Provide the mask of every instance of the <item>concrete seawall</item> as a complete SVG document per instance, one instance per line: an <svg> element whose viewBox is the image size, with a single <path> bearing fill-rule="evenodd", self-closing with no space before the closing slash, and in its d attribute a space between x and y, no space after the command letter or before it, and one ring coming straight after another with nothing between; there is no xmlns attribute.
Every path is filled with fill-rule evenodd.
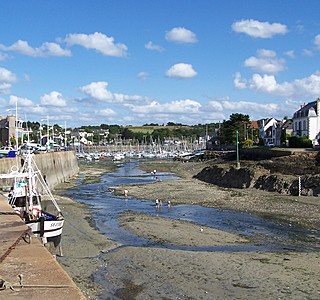
<svg viewBox="0 0 320 300"><path fill-rule="evenodd" d="M4 196L0 194L0 299L32 299L36 300L45 299L53 299L86 300L80 289L75 284L70 277L42 244L40 240L34 237L30 237L30 229L13 210ZM52 188L57 184L68 180L72 177L77 174L79 170L76 157L73 151L54 152L34 155L34 160L42 174L46 176L47 183ZM0 173L9 173L21 166L21 157L15 158L6 158L0 159ZM1 187L5 185L10 186L11 181L4 179L1 183Z"/></svg>
<svg viewBox="0 0 320 300"><path fill-rule="evenodd" d="M56 184L67 181L72 177L76 175L79 171L77 160L74 151L62 151L60 152L52 152L40 154L37 154L33 156L35 162L42 174L46 179L47 183L52 189ZM14 169L17 164L20 168L23 161L23 157L19 157L15 158L4 158L0 159L0 174L9 173ZM10 185L10 181L2 183L4 184Z"/></svg>
<svg viewBox="0 0 320 300"><path fill-rule="evenodd" d="M19 216L15 214L5 198L0 194L0 292L0 299L6 300L9 299L31 299L35 300L52 299L85 300L85 297L69 276L47 250L37 238L31 238L28 234L29 230Z"/></svg>

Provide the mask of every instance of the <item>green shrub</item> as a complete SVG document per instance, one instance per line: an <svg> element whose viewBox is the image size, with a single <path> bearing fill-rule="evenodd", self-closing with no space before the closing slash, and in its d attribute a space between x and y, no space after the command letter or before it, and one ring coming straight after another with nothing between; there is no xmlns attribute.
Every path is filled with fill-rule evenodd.
<svg viewBox="0 0 320 300"><path fill-rule="evenodd" d="M244 141L243 146L244 148L248 148L252 147L253 143L254 142L250 139L248 139Z"/></svg>
<svg viewBox="0 0 320 300"><path fill-rule="evenodd" d="M294 136L289 138L289 147L294 148L313 148L312 141L305 136L300 137Z"/></svg>

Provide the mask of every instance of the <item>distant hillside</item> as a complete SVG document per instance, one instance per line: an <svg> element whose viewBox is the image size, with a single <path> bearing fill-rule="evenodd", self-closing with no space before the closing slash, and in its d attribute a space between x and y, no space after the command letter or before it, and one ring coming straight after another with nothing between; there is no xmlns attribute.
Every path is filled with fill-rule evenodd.
<svg viewBox="0 0 320 300"><path fill-rule="evenodd" d="M164 129L173 130L181 128L191 128L190 126L184 125L177 125L173 126L127 126L126 128L132 131L133 132L141 132L145 134L152 134L154 130L160 129Z"/></svg>

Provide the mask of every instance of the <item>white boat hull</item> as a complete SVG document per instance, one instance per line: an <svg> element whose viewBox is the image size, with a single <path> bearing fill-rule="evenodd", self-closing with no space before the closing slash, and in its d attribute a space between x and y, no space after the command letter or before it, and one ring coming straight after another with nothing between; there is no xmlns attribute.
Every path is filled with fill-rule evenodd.
<svg viewBox="0 0 320 300"><path fill-rule="evenodd" d="M48 242L54 242L55 246L59 245L61 237L64 221L64 219L60 220L46 220L43 218L38 218L40 219L25 222L27 226L29 226L36 237L45 238L46 238Z"/></svg>

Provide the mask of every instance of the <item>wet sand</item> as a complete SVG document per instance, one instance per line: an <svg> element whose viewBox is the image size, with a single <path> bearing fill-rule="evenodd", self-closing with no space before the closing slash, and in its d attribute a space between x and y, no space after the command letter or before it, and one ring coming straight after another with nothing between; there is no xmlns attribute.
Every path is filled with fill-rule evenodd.
<svg viewBox="0 0 320 300"><path fill-rule="evenodd" d="M245 238L241 238L239 235L214 229L209 227L196 225L194 223L181 220L167 219L159 217L152 217L146 214L141 213L137 213L130 211L122 215L119 219L119 225L123 227L128 231L136 235L155 242L159 244L166 244L184 246L193 246L202 247L209 246L234 245L242 243L247 243L250 241Z"/></svg>
<svg viewBox="0 0 320 300"><path fill-rule="evenodd" d="M99 288L93 281L92 275L95 271L104 266L104 260L101 254L117 247L118 244L110 240L99 232L94 226L94 221L87 206L83 204L75 202L68 198L59 196L56 198L63 212L65 219L62 238L62 246L63 256L61 257L57 256L57 260L74 281L88 299L97 299L96 294Z"/></svg>
<svg viewBox="0 0 320 300"><path fill-rule="evenodd" d="M65 256L57 259L89 299L320 299L320 253L296 252L274 253L246 252L214 252L175 250L163 248L135 247L122 246L110 240L96 230L88 208L67 198L58 198L66 219L63 237L63 250ZM290 222L312 229L319 230L319 203L314 199L297 199L251 190L234 190L218 188L192 179L192 172L196 172L200 165L180 164L173 167L183 179L172 181L164 181L145 185L115 187L115 193L123 194L123 189L128 189L129 195L154 201L157 198L165 200L170 199L173 205L180 203L190 203L261 214L265 217L276 214L280 222ZM202 246L241 245L247 242L246 238L239 235L197 225L190 222L164 219L131 212L126 212L118 221L129 231L159 244ZM157 166L157 170L169 170L165 163ZM145 166L146 170L156 168L151 164ZM95 176L99 176L99 170L95 170Z"/></svg>

